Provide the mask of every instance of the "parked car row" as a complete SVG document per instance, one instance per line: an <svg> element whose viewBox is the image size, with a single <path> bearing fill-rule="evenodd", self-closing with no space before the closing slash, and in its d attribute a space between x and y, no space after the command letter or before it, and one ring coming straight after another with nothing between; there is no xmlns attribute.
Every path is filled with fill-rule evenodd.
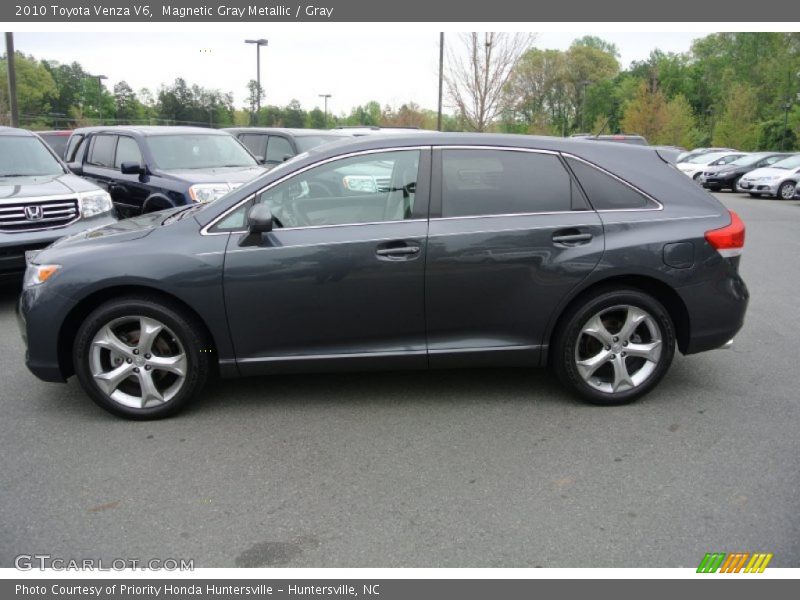
<svg viewBox="0 0 800 600"><path fill-rule="evenodd" d="M800 154L781 152L745 152L724 148L702 148L683 154L676 166L682 172L706 188L713 191L729 190L748 193L753 197L767 196L787 200L800 196Z"/></svg>

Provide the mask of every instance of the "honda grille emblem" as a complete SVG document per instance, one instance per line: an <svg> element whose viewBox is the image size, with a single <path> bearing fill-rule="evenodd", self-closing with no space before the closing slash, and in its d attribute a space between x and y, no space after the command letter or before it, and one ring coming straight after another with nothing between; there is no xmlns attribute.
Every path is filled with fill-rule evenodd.
<svg viewBox="0 0 800 600"><path fill-rule="evenodd" d="M40 220L43 215L41 206L37 205L32 205L24 207L25 215L26 219L32 221Z"/></svg>

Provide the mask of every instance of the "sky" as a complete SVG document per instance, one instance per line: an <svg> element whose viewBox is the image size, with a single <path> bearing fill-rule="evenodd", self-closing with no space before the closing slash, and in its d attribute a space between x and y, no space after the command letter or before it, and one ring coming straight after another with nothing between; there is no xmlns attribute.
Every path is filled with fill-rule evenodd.
<svg viewBox="0 0 800 600"><path fill-rule="evenodd" d="M438 32L410 29L412 25L400 24L390 27L361 26L356 32L344 26L332 25L328 28L263 30L174 32L143 33L55 32L15 32L16 50L35 57L67 63L77 60L89 73L106 75L109 91L120 80L126 80L135 91L145 86L155 93L160 85L169 83L181 76L189 83L233 93L236 107L243 107L246 100L246 83L256 76L256 46L244 43L244 39L267 38L270 45L261 48L261 75L266 97L262 104L284 105L296 98L306 110L323 104L319 94L330 94L329 111L335 114L348 113L352 107L373 100L396 107L411 100L425 108L436 109L438 89ZM574 39L587 35L596 35L618 45L623 69L632 61L645 59L655 47L667 52L686 52L694 39L705 36L704 32L624 32L577 31L537 33L534 45L540 48L567 49ZM457 34L448 32L445 37L454 39Z"/></svg>

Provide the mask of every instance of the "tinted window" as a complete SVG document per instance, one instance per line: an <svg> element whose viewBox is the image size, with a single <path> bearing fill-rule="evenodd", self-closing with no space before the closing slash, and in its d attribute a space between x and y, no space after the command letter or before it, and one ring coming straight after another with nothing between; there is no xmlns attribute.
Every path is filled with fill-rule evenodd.
<svg viewBox="0 0 800 600"><path fill-rule="evenodd" d="M559 158L555 155L513 151L489 150L445 150L442 154L442 216L449 217L480 215L567 211L571 209L571 180Z"/></svg>
<svg viewBox="0 0 800 600"><path fill-rule="evenodd" d="M145 138L156 165L165 170L255 166L258 164L237 139L229 135L199 134L184 134L180 135L156 135Z"/></svg>
<svg viewBox="0 0 800 600"><path fill-rule="evenodd" d="M0 136L0 178L46 175L59 175L64 173L62 166L50 152L41 140L32 136Z"/></svg>
<svg viewBox="0 0 800 600"><path fill-rule="evenodd" d="M40 134L47 144L55 151L58 156L63 158L68 140L68 135L53 133L48 134Z"/></svg>
<svg viewBox="0 0 800 600"><path fill-rule="evenodd" d="M112 167L114 163L114 155L117 137L112 135L99 135L94 137L92 144L88 161L90 164L98 166Z"/></svg>
<svg viewBox="0 0 800 600"><path fill-rule="evenodd" d="M658 207L650 199L623 183L598 169L578 160L567 158L568 162L595 210L609 210L653 208Z"/></svg>
<svg viewBox="0 0 800 600"><path fill-rule="evenodd" d="M137 142L132 138L125 136L120 136L117 148L115 162L115 167L120 168L121 164L125 162L134 162L141 165L142 163L142 159Z"/></svg>
<svg viewBox="0 0 800 600"><path fill-rule="evenodd" d="M296 137L295 140L299 152L304 152L321 145L348 138L344 136L322 135L314 135L312 136L306 136Z"/></svg>
<svg viewBox="0 0 800 600"><path fill-rule="evenodd" d="M256 202L268 204L276 220L275 227L296 227L369 223L404 220L413 218L416 195L416 183L419 167L420 153L417 149L373 154L346 158L316 167L292 177L284 182L257 195ZM247 203L216 224L215 230L242 230L245 224L245 216L251 205Z"/></svg>
<svg viewBox="0 0 800 600"><path fill-rule="evenodd" d="M295 154L289 142L285 138L276 136L270 136L267 148L266 161L269 162L283 162L287 156L292 156Z"/></svg>
<svg viewBox="0 0 800 600"><path fill-rule="evenodd" d="M265 155L265 149L267 138L267 136L262 134L242 134L238 138L253 155L264 157Z"/></svg>
<svg viewBox="0 0 800 600"><path fill-rule="evenodd" d="M64 157L67 162L80 161L82 158L79 153L83 147L83 142L86 137L82 134L71 135Z"/></svg>

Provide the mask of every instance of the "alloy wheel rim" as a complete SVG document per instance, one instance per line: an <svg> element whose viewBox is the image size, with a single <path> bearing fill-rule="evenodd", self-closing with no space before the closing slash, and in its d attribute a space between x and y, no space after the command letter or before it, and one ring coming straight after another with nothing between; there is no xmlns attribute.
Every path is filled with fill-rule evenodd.
<svg viewBox="0 0 800 600"><path fill-rule="evenodd" d="M795 194L795 186L790 184L784 184L781 188L780 193L781 191L781 197L786 200L789 200L793 198Z"/></svg>
<svg viewBox="0 0 800 600"><path fill-rule="evenodd" d="M642 308L631 305L618 305L600 310L586 321L578 335L574 358L578 372L585 383L594 389L607 394L619 393L640 387L653 375L661 359L663 344L661 331L654 318Z"/></svg>
<svg viewBox="0 0 800 600"><path fill-rule="evenodd" d="M113 401L129 408L139 409L152 408L167 403L177 395L185 383L188 364L185 351L179 339L166 325L151 317L139 316L127 316L112 320L97 331L90 345L89 366L95 385Z"/></svg>

